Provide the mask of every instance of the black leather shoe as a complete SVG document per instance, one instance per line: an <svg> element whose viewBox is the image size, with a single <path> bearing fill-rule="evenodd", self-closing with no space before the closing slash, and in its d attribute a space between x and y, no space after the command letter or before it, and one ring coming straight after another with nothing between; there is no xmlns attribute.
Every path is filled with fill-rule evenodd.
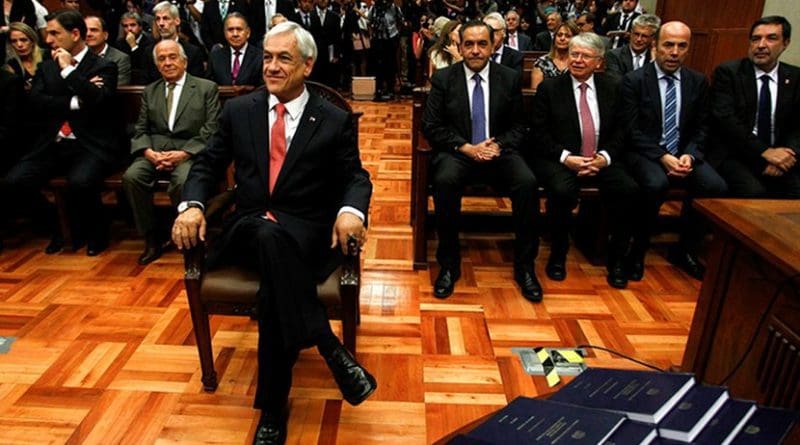
<svg viewBox="0 0 800 445"><path fill-rule="evenodd" d="M514 276L515 280L520 287L523 297L527 300L536 303L542 301L543 293L541 286L535 274L532 270L515 270Z"/></svg>
<svg viewBox="0 0 800 445"><path fill-rule="evenodd" d="M86 252L87 256L96 256L98 255L108 248L108 240L92 240L88 242L88 243Z"/></svg>
<svg viewBox="0 0 800 445"><path fill-rule="evenodd" d="M565 280L567 274L565 265L565 261L555 260L551 258L548 262L545 270L548 277L552 280L557 281L561 281Z"/></svg>
<svg viewBox="0 0 800 445"><path fill-rule="evenodd" d="M273 416L266 415L262 414L253 439L253 445L282 445L285 443L287 435L287 428L286 421L280 420Z"/></svg>
<svg viewBox="0 0 800 445"><path fill-rule="evenodd" d="M49 243L45 249L45 254L50 255L57 253L62 251L64 246L64 239L59 235L57 235L52 237Z"/></svg>
<svg viewBox="0 0 800 445"><path fill-rule="evenodd" d="M156 260L161 256L163 252L161 246L157 244L152 244L148 243L145 248L145 249L139 257L138 260L138 264L142 265L146 265Z"/></svg>
<svg viewBox="0 0 800 445"><path fill-rule="evenodd" d="M627 275L628 280L633 281L640 281L643 279L644 271L644 260L643 256L630 256L625 263L625 271Z"/></svg>
<svg viewBox="0 0 800 445"><path fill-rule="evenodd" d="M345 400L353 406L360 404L365 400L374 392L377 387L376 379L361 366L344 346L339 345L329 356L325 357L326 362Z"/></svg>
<svg viewBox="0 0 800 445"><path fill-rule="evenodd" d="M453 294L455 284L460 277L460 271L445 268L442 268L437 277L434 286L434 297L441 299L444 299Z"/></svg>
<svg viewBox="0 0 800 445"><path fill-rule="evenodd" d="M683 270L689 275L694 278L702 281L705 271L704 265L700 264L695 255L688 253L677 251L672 251L668 256L668 261L674 265L677 266Z"/></svg>
<svg viewBox="0 0 800 445"><path fill-rule="evenodd" d="M608 270L607 281L609 285L615 288L622 289L627 288L628 280L626 272L622 262L616 262L610 266Z"/></svg>

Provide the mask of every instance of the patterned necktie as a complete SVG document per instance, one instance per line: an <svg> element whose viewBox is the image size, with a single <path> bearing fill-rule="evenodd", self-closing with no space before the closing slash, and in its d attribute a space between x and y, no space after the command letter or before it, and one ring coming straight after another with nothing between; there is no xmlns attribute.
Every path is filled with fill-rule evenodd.
<svg viewBox="0 0 800 445"><path fill-rule="evenodd" d="M594 158L596 150L596 134L595 127L588 102L587 95L588 84L582 82L579 86L580 92L579 111L582 128L582 133L581 156Z"/></svg>
<svg viewBox="0 0 800 445"><path fill-rule="evenodd" d="M766 74L759 77L762 82L759 95L757 128L758 138L770 147L772 144L772 131L771 116L772 112L771 97L769 86L770 77Z"/></svg>
<svg viewBox="0 0 800 445"><path fill-rule="evenodd" d="M473 91L473 98L471 114L472 132L472 136L471 140L472 144L478 144L486 140L486 119L484 106L485 102L483 89L481 85L482 80L479 74L475 74L473 77L475 84Z"/></svg>
<svg viewBox="0 0 800 445"><path fill-rule="evenodd" d="M665 97L664 116L665 146L668 152L674 156L678 156L678 147L679 137L677 113L677 97L675 84L675 80L672 76L668 75L664 77L667 83L667 87Z"/></svg>
<svg viewBox="0 0 800 445"><path fill-rule="evenodd" d="M512 34L511 33L509 40L510 45L509 46L515 49L518 49L516 37L516 33Z"/></svg>
<svg viewBox="0 0 800 445"><path fill-rule="evenodd" d="M234 58L232 70L231 75L233 83L235 84L239 74L240 68L240 59L241 51L239 50L235 50L234 53Z"/></svg>
<svg viewBox="0 0 800 445"><path fill-rule="evenodd" d="M270 145L269 182L269 191L271 196L274 189L275 184L286 156L286 148L285 122L284 118L286 109L284 104L278 103L275 107L277 116L271 130ZM267 219L276 222L278 221L269 209L266 214Z"/></svg>
<svg viewBox="0 0 800 445"><path fill-rule="evenodd" d="M173 104L174 96L174 90L177 83L171 82L167 84L166 110L166 119L169 125L170 116Z"/></svg>

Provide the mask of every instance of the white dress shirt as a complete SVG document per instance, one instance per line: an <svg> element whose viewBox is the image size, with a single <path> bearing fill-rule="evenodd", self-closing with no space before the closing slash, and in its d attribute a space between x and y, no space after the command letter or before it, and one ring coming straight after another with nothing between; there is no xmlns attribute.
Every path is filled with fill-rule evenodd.
<svg viewBox="0 0 800 445"><path fill-rule="evenodd" d="M61 70L60 74L63 79L66 79L76 68L76 67L82 60L90 49L85 45L83 49L77 54L73 56L74 64L68 66ZM70 100L70 110L80 110L80 102L77 95L73 95ZM67 136L66 136L59 130L56 140L69 139L73 140L76 139L74 132Z"/></svg>
<svg viewBox="0 0 800 445"><path fill-rule="evenodd" d="M185 71L183 75L176 83L175 81L176 85L173 91L173 98L169 115L168 124L170 131L174 130L173 129L177 110L182 91L183 86L185 85L186 77ZM165 99L167 96L169 91L167 87L168 82L165 82L165 91L164 89Z"/></svg>
<svg viewBox="0 0 800 445"><path fill-rule="evenodd" d="M242 65L245 53L248 46L248 42L244 42L246 43L238 50L231 47L230 48L231 59L230 60L230 71L232 74L233 70L234 63L236 56L236 51L239 51L239 56L240 70Z"/></svg>
<svg viewBox="0 0 800 445"><path fill-rule="evenodd" d="M595 146L598 154L604 157L609 166L611 163L610 154L605 150L600 150L599 143L600 125L601 125L594 78L593 76L583 83L587 83L586 96L595 130ZM579 126L582 134L584 125L580 118L580 99L581 95L580 86L581 82L570 76L571 78L576 108L578 115ZM563 150L560 159L563 164L567 157L574 154L567 150Z"/></svg>
<svg viewBox="0 0 800 445"><path fill-rule="evenodd" d="M643 52L639 54L635 53L631 47L629 45L629 50L631 54L633 67L633 70L636 70L644 66L645 60L645 54L644 50Z"/></svg>
<svg viewBox="0 0 800 445"><path fill-rule="evenodd" d="M489 69L490 65L488 62L485 67L478 73L482 81L481 86L484 96L484 115L486 119L485 129L487 138L491 135L489 120L490 85L489 84ZM468 95L469 107L469 111L471 114L473 99L473 91L475 84L473 77L476 73L463 64L463 68L466 76L466 84Z"/></svg>
<svg viewBox="0 0 800 445"><path fill-rule="evenodd" d="M768 86L771 99L771 118L770 122L771 128L771 141L775 141L775 112L777 104L778 88L778 70L779 64L778 64L769 72L765 72L755 66L756 102L756 114L754 122L753 134L757 136L758 134L758 100L760 96L760 91L762 83L761 76L765 74L769 76Z"/></svg>

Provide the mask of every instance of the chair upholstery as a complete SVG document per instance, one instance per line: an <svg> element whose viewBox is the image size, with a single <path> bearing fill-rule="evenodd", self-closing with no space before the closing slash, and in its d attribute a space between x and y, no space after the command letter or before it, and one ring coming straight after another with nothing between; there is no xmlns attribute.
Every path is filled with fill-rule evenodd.
<svg viewBox="0 0 800 445"><path fill-rule="evenodd" d="M202 244L184 252L185 284L201 366L203 387L207 391L214 391L218 385L211 343L209 316L215 314L257 317L256 296L260 280L256 273L241 267L228 266L206 271L205 262L206 246ZM359 311L359 293L360 263L358 241L352 238L348 240L349 253L345 258L344 263L323 282L318 284L317 289L320 300L326 307L330 318L342 320L344 346L355 355L356 349L356 325L360 322ZM209 201L206 210L206 218L211 226L233 205L234 191L230 189ZM335 90L314 82L306 82L307 87L340 108L352 113L351 107ZM354 113L354 130L357 136L359 113Z"/></svg>

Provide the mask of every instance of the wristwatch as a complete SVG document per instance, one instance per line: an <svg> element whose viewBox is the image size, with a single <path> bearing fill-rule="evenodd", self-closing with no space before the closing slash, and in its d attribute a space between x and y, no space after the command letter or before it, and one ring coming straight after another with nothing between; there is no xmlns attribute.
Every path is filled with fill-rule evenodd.
<svg viewBox="0 0 800 445"><path fill-rule="evenodd" d="M198 208L202 210L203 210L203 206L198 202L190 201L185 201L183 202L182 202L178 205L177 210L179 214L184 212L190 208Z"/></svg>

